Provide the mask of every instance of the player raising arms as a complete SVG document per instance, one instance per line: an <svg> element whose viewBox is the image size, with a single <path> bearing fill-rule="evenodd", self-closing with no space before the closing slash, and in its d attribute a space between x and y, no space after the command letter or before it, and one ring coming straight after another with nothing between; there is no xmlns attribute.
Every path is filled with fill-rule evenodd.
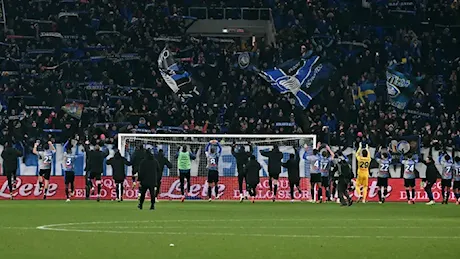
<svg viewBox="0 0 460 260"><path fill-rule="evenodd" d="M155 157L158 163L160 170L160 171L157 175L157 188L155 192L155 201L158 202L158 195L161 191L160 190L161 186L161 182L163 174L163 171L165 166L169 169L173 168L172 167L172 165L170 161L165 157L163 149L159 149L158 151L159 152L155 154Z"/></svg>
<svg viewBox="0 0 460 260"><path fill-rule="evenodd" d="M366 203L367 196L368 190L368 186L369 170L371 159L368 148L368 144L366 144L366 148L362 149L362 144L360 141L358 151L356 152L356 156L358 163L358 169L357 174L358 174L356 182L356 191L358 195L358 201L362 201L362 203ZM361 187L363 190L363 194L361 194Z"/></svg>
<svg viewBox="0 0 460 260"><path fill-rule="evenodd" d="M246 170L246 166L248 163L250 157L253 153L253 148L250 142L248 143L249 147L249 151L246 151L244 145L241 145L237 148L235 141L232 145L231 151L233 156L235 157L237 165L238 177L238 186L240 194L240 202L242 202L246 196L247 199L247 194L243 194L243 181L246 181L246 187L248 183L247 181Z"/></svg>
<svg viewBox="0 0 460 260"><path fill-rule="evenodd" d="M49 183L51 172L51 164L55 153L55 149L51 141L49 141L45 144L43 148L45 150L41 151L38 151L37 149L39 145L39 141L38 140L35 144L32 152L38 156L39 166L39 171L38 182L40 187L40 191L44 189L43 198L44 199L46 199Z"/></svg>
<svg viewBox="0 0 460 260"><path fill-rule="evenodd" d="M185 198L185 190L184 192L185 178L187 181L187 191L190 192L191 180L190 176L191 168L191 161L196 159L196 152L198 151L198 147L195 153L188 151L188 149L187 144L183 146L178 148L179 149L176 155L178 166L180 182L181 196L182 194L181 202L184 202ZM164 164L162 169L161 167L162 171L164 167Z"/></svg>
<svg viewBox="0 0 460 260"><path fill-rule="evenodd" d="M455 162L454 167L453 173L454 175L454 182L453 187L456 200L456 204L459 205L460 203L460 157L458 156L457 155L454 159Z"/></svg>
<svg viewBox="0 0 460 260"><path fill-rule="evenodd" d="M385 199L387 195L388 181L389 176L390 178L389 168L390 170L390 165L392 160L391 155L387 152L381 152L380 148L379 151L375 156L375 160L378 162L379 166L379 170L377 180L378 193L379 199L379 203L381 204L385 202Z"/></svg>
<svg viewBox="0 0 460 260"><path fill-rule="evenodd" d="M144 149L144 145L142 144L136 144L136 149L132 155L130 160L132 164L132 184L133 190L136 189L137 183L137 178L139 170L140 163L145 159L147 151ZM140 197L140 192L138 188L138 200Z"/></svg>
<svg viewBox="0 0 460 260"><path fill-rule="evenodd" d="M248 163L246 166L246 170L247 176L246 174L247 180L246 178L248 192L251 197L251 202L253 203L255 202L256 192L256 188L260 181L259 173L262 168L260 164L258 163L256 158L255 155L251 155Z"/></svg>
<svg viewBox="0 0 460 260"><path fill-rule="evenodd" d="M74 196L74 178L75 180L74 165L76 156L74 155L73 154L72 149L72 145L70 144L70 140L64 144L64 153L63 160L65 175L65 186L66 202L70 202L70 197Z"/></svg>
<svg viewBox="0 0 460 260"><path fill-rule="evenodd" d="M86 156L89 158L90 167L89 165L90 173L90 180L96 184L97 190L97 202L101 201L100 200L102 188L102 175L104 167L104 162L105 158L109 155L109 151L105 146L102 151L99 144L94 145L94 150L90 150L90 142L86 140L85 145Z"/></svg>
<svg viewBox="0 0 460 260"><path fill-rule="evenodd" d="M312 155L307 155L308 147L307 145L304 146L305 150L305 152L303 156L303 159L308 161L309 162L311 167L310 170L311 195L311 202L316 202L318 196L317 195L315 185L321 185L320 163L319 149L321 145L320 141L319 143L318 141L316 149L313 149L313 151Z"/></svg>
<svg viewBox="0 0 460 260"><path fill-rule="evenodd" d="M302 192L300 188L300 172L299 165L300 161L299 150L294 145L293 148L295 152L294 154L290 154L290 158L286 162L282 163L282 166L288 170L288 177L290 189L291 202L294 202L294 187L296 187L297 188L299 193L302 194Z"/></svg>
<svg viewBox="0 0 460 260"><path fill-rule="evenodd" d="M272 151L262 151L260 152L262 156L267 157L268 157L268 161L269 183L269 187L271 192L272 190L272 183L273 185L273 196L272 201L275 202L277 193L279 176L281 172L281 161L283 158L283 153L279 151L278 145L274 144Z"/></svg>
<svg viewBox="0 0 460 260"><path fill-rule="evenodd" d="M441 151L438 160L438 161L442 166L441 180L442 196L443 200L442 204L448 204L448 202L450 195L450 191L452 184L453 167L454 167L451 156L444 151L442 153Z"/></svg>
<svg viewBox="0 0 460 260"><path fill-rule="evenodd" d="M222 150L222 148L217 140L211 140L207 145L205 149L205 153L207 158L208 180L208 193L209 201L212 201L212 187L214 187L215 193L215 199L219 199L218 190L218 182L219 178L218 167L219 158Z"/></svg>
<svg viewBox="0 0 460 260"><path fill-rule="evenodd" d="M333 160L335 155L332 151L328 145L325 146L327 151L322 151L320 158L320 165L321 183L318 190L319 196L319 202L322 203L323 197L323 189L324 187L326 201L330 201L330 175L329 177L330 172L329 172L332 160Z"/></svg>
<svg viewBox="0 0 460 260"><path fill-rule="evenodd" d="M123 193L124 189L123 185L126 177L126 171L125 173L126 166L128 166L133 165L124 157L123 157L118 149L114 149L114 153L115 152L114 156L106 161L106 164L111 166L112 168L112 176L115 184L116 190L116 198L118 202L124 201L123 200Z"/></svg>
<svg viewBox="0 0 460 260"><path fill-rule="evenodd" d="M418 164L418 159L417 155L411 155L409 154L405 160L403 155L402 157L401 155L401 163L403 164L404 168L403 179L404 177L404 187L405 187L408 204L415 204L415 187L416 183L415 178L416 178L415 173L415 166L417 162Z"/></svg>

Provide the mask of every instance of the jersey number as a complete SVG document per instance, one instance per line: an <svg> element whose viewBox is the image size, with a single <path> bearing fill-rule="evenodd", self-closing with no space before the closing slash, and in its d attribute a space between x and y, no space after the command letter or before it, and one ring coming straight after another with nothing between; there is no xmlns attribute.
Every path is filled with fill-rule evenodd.
<svg viewBox="0 0 460 260"><path fill-rule="evenodd" d="M44 163L46 164L50 164L52 159L52 156L44 156Z"/></svg>
<svg viewBox="0 0 460 260"><path fill-rule="evenodd" d="M216 163L216 160L213 158L210 159L210 164L213 165L217 164Z"/></svg>
<svg viewBox="0 0 460 260"><path fill-rule="evenodd" d="M320 161L319 163L319 161L315 161L314 166L315 168L319 168Z"/></svg>
<svg viewBox="0 0 460 260"><path fill-rule="evenodd" d="M388 172L389 166L388 164L381 164L380 167L380 171L384 172Z"/></svg>
<svg viewBox="0 0 460 260"><path fill-rule="evenodd" d="M445 173L450 173L451 171L451 167L450 166L446 166L445 171L447 172Z"/></svg>
<svg viewBox="0 0 460 260"><path fill-rule="evenodd" d="M361 162L359 166L361 168L367 169L369 166L369 162Z"/></svg>
<svg viewBox="0 0 460 260"><path fill-rule="evenodd" d="M321 163L321 169L325 170L326 168L327 170L328 163Z"/></svg>
<svg viewBox="0 0 460 260"><path fill-rule="evenodd" d="M71 165L72 163L72 159L71 158L67 158L66 161L66 165Z"/></svg>
<svg viewBox="0 0 460 260"><path fill-rule="evenodd" d="M411 165L406 165L405 167L405 171L408 172L413 172L414 170L414 165L413 164Z"/></svg>

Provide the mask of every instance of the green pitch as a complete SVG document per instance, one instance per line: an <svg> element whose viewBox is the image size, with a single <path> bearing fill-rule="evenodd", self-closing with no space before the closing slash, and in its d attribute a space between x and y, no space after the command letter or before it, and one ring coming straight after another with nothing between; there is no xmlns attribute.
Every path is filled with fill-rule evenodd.
<svg viewBox="0 0 460 260"><path fill-rule="evenodd" d="M382 205L373 203L353 205L349 208L342 208L335 204L284 203L259 202L255 204L232 202L159 202L155 211L136 209L136 202L118 202L73 201L66 203L62 201L0 201L0 232L2 239L0 246L1 258L458 258L460 238L460 207L452 204L429 206L422 204L413 205L389 203Z"/></svg>

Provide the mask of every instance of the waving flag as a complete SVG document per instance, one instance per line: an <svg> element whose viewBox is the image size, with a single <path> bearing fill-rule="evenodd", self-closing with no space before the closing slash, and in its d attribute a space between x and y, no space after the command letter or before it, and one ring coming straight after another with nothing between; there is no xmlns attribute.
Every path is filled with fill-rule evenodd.
<svg viewBox="0 0 460 260"><path fill-rule="evenodd" d="M272 85L272 87L282 94L290 92L296 97L298 105L306 108L311 100L322 90L324 86L331 78L335 73L336 68L329 63L322 63L320 56L313 56L307 60L293 59L282 64L277 68L260 72L259 75Z"/></svg>
<svg viewBox="0 0 460 260"><path fill-rule="evenodd" d="M82 114L84 107L84 105L80 103L75 102L69 103L68 103L60 108L66 113L75 118L80 119L81 119Z"/></svg>
<svg viewBox="0 0 460 260"><path fill-rule="evenodd" d="M423 76L416 77L411 74L411 66L407 63L404 62L400 63L396 63L391 65L387 68L386 77L386 83L389 100L390 104L395 107L401 109L405 109L410 102L417 88L417 85L423 80Z"/></svg>
<svg viewBox="0 0 460 260"><path fill-rule="evenodd" d="M169 49L165 47L160 54L158 58L158 67L161 74L167 85L172 89L175 94L184 86L192 82L191 75L177 64L172 54Z"/></svg>
<svg viewBox="0 0 460 260"><path fill-rule="evenodd" d="M364 104L371 101L376 101L376 95L374 90L376 86L372 83L367 81L363 83L355 90L353 90L353 97L355 104L359 106L361 103Z"/></svg>

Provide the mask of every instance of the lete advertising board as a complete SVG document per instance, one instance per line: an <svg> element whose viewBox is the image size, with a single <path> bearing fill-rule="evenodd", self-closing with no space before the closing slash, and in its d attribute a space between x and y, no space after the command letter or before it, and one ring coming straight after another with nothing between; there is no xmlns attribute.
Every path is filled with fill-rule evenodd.
<svg viewBox="0 0 460 260"><path fill-rule="evenodd" d="M18 178L17 188L14 193L15 199L23 199L28 200L41 199L43 195L37 184L36 177L28 176L23 176ZM220 177L219 192L221 199L228 200L239 200L239 194L237 177ZM166 200L176 200L180 198L180 184L178 179L174 177L163 177L159 199ZM395 202L406 201L406 195L403 183L403 179L389 179L389 193L387 196L387 201ZM189 199L201 200L207 198L207 184L206 177L192 177L192 182ZM48 192L48 199L65 199L64 178L61 176L51 177L50 186ZM102 199L109 200L115 198L115 188L113 180L109 177L103 177L103 189L101 193ZM271 200L273 195L269 190L268 178L261 178L261 181L257 188L257 200ZM280 178L280 183L277 196L277 200L290 200L289 189L289 181L285 178ZM295 199L300 200L306 200L310 199L310 184L308 178L302 178L301 185L302 193L295 191ZM75 195L73 199L85 199L85 178L82 176L77 176L75 182ZM137 190L133 190L131 181L126 180L124 184L125 188L124 199L137 199ZM369 180L369 201L378 201L376 181L375 177ZM4 178L0 187L0 199L9 199L9 194L7 182ZM426 193L417 184L416 201L420 202L424 202L428 201ZM433 188L435 201L441 201L441 185L439 181ZM452 193L451 199L453 202L454 198Z"/></svg>

